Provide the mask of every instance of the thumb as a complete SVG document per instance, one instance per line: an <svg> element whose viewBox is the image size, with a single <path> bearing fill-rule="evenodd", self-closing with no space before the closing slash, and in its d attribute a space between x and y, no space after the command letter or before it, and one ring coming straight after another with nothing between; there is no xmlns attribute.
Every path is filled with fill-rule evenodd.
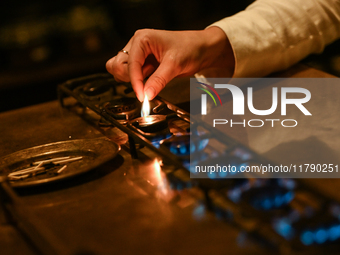
<svg viewBox="0 0 340 255"><path fill-rule="evenodd" d="M156 70L149 78L146 82L144 88L144 92L147 96L149 100L152 100L166 85L170 81L177 76L177 72L174 72L175 69L173 65L167 62L162 62Z"/></svg>

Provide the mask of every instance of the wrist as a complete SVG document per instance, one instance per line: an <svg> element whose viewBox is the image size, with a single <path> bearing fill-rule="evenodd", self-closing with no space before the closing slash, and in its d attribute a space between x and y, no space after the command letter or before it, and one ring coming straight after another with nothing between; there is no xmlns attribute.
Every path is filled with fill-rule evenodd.
<svg viewBox="0 0 340 255"><path fill-rule="evenodd" d="M228 38L224 31L220 28L216 26L212 26L202 31L205 42L205 58L207 59L205 68L224 68L228 70L231 75L234 71L235 65L235 58L233 50Z"/></svg>

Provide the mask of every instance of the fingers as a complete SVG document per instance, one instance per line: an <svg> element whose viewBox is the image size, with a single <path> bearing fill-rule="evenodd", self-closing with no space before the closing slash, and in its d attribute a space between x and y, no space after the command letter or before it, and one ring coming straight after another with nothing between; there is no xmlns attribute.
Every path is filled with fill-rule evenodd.
<svg viewBox="0 0 340 255"><path fill-rule="evenodd" d="M130 53L129 52L128 72L131 82L133 88L139 101L143 102L144 98L144 86L143 79L144 81L143 67L148 56L152 53L149 47L148 41L144 40L140 40L137 35L137 37L133 42ZM145 70L148 74L152 70L149 66L145 66Z"/></svg>
<svg viewBox="0 0 340 255"><path fill-rule="evenodd" d="M153 73L159 65L159 64L153 55L149 55L146 59L142 69L144 79Z"/></svg>
<svg viewBox="0 0 340 255"><path fill-rule="evenodd" d="M113 66L115 61L115 57L114 57L110 59L106 62L106 68L109 73L113 75L114 75L113 72L114 68Z"/></svg>
<svg viewBox="0 0 340 255"><path fill-rule="evenodd" d="M130 80L128 73L128 65L127 67L128 59L128 55L123 53L119 53L118 55L114 57L107 61L106 66L107 71L113 75L116 81L121 82L121 81L125 82L129 82Z"/></svg>
<svg viewBox="0 0 340 255"><path fill-rule="evenodd" d="M116 81L121 82L121 81L126 82L130 82L130 78L128 74L128 65L127 65L129 57L129 52L133 38L131 38L124 48L120 51L118 52L116 56L112 58L107 61L106 66L107 71L113 75Z"/></svg>
<svg viewBox="0 0 340 255"><path fill-rule="evenodd" d="M123 53L124 54L116 54L118 55L112 58L107 61L106 66L107 71L113 75L116 81L121 82L130 82L130 78L128 72L128 55ZM153 58L147 57L146 62L142 68L143 80L147 77L152 74L158 65L157 61Z"/></svg>
<svg viewBox="0 0 340 255"><path fill-rule="evenodd" d="M105 64L107 69L114 76L117 81L131 82L133 88L139 101L143 101L146 92L151 101L165 86L165 85L179 73L174 73L174 64L171 58L166 59L165 55L169 48L169 34L161 31L147 30L138 30L123 49L129 53L119 53ZM144 79L151 74L151 76L144 86ZM160 64L157 62L163 62Z"/></svg>
<svg viewBox="0 0 340 255"><path fill-rule="evenodd" d="M137 61L133 61L128 63L128 70L131 81L132 86L134 90L139 101L142 102L144 99L144 85L143 81L144 79L142 71L142 68L143 64Z"/></svg>
<svg viewBox="0 0 340 255"><path fill-rule="evenodd" d="M144 65L142 69L143 77L144 79L150 75L155 71L156 67L154 65L147 63L145 64Z"/></svg>
<svg viewBox="0 0 340 255"><path fill-rule="evenodd" d="M177 72L173 70L175 70L173 63L170 61L163 61L153 74L150 77L147 81L145 85L144 91L147 95L149 100L152 100L166 85L170 81L177 76Z"/></svg>

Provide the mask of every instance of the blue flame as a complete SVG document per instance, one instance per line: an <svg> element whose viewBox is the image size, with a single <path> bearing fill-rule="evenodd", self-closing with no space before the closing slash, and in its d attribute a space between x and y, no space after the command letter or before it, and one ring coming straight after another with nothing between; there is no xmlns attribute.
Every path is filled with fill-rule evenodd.
<svg viewBox="0 0 340 255"><path fill-rule="evenodd" d="M322 244L328 241L335 241L339 239L340 237L340 224L334 224L327 228L322 227L315 230L306 230L302 232L300 236L300 240L304 245L308 246L314 243L321 244Z"/></svg>
<svg viewBox="0 0 340 255"><path fill-rule="evenodd" d="M308 246L314 243L314 233L308 230L306 231L305 231L301 234L300 239L303 244L307 246Z"/></svg>
<svg viewBox="0 0 340 255"><path fill-rule="evenodd" d="M290 223L287 219L281 219L274 223L274 228L278 234L279 234L287 240L292 238L294 234L293 228L292 227Z"/></svg>

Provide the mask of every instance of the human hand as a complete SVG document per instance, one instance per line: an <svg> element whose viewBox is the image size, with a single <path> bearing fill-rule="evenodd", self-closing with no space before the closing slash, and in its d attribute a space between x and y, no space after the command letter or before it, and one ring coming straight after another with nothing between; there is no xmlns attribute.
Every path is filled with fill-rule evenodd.
<svg viewBox="0 0 340 255"><path fill-rule="evenodd" d="M228 39L223 31L217 27L211 27L207 29L198 31L170 31L146 29L137 31L124 48L128 53L120 52L106 63L106 67L109 73L113 75L117 81L131 82L138 99L143 102L145 93L151 101L173 78L181 76L190 76L204 69L216 67L228 69L231 77L234 69L234 56ZM150 75L145 84L143 80Z"/></svg>

